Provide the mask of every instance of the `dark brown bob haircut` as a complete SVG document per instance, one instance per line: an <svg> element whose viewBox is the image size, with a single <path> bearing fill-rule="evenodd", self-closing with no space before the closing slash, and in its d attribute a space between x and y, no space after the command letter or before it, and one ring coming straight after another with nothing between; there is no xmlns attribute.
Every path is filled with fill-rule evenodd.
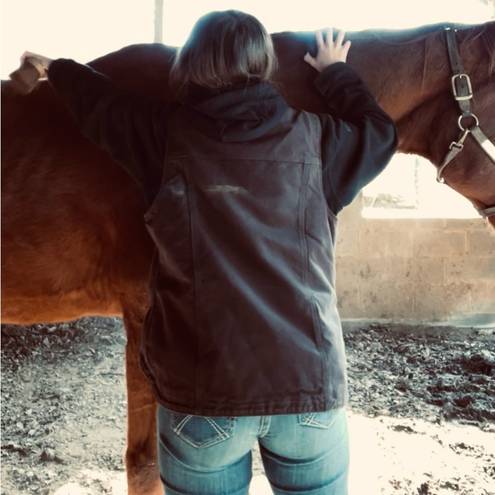
<svg viewBox="0 0 495 495"><path fill-rule="evenodd" d="M276 57L271 37L259 20L249 14L235 10L210 12L199 19L194 26L190 35L183 47L178 50L170 74L170 84L177 96L183 96L192 84L207 88L218 89L227 88L232 85L246 83L254 79L262 81L269 80L276 67Z"/></svg>

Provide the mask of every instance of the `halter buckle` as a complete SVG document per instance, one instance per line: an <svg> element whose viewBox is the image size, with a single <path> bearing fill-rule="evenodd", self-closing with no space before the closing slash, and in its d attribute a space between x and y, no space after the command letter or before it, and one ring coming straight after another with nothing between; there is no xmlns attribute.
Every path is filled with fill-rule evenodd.
<svg viewBox="0 0 495 495"><path fill-rule="evenodd" d="M457 101L462 101L469 100L473 98L473 93L471 81L469 75L465 73L459 73L461 74L456 74L452 76L451 80L453 95ZM463 81L465 81L467 88L467 94L461 94L463 87Z"/></svg>

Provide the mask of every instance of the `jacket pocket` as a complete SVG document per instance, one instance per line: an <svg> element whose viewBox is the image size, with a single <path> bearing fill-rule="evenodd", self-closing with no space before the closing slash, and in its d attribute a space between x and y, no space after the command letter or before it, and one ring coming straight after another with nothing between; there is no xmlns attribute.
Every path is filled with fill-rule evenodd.
<svg viewBox="0 0 495 495"><path fill-rule="evenodd" d="M316 344L321 353L323 348L322 336L323 330L322 331L321 319L319 314L318 306L316 300L313 296L310 300L314 332L314 336Z"/></svg>
<svg viewBox="0 0 495 495"><path fill-rule="evenodd" d="M323 190L321 168L319 167L311 167L307 184L305 218L304 219L304 226L305 234L315 240L324 248L329 250L332 248L333 238L329 223L329 213L331 213L330 219L333 221L336 217L330 211L326 202Z"/></svg>
<svg viewBox="0 0 495 495"><path fill-rule="evenodd" d="M186 194L186 187L184 179L180 173L172 177L163 183L148 209L144 212L143 216L145 223L150 223L158 211L161 205L166 198L174 195L177 196L182 196Z"/></svg>
<svg viewBox="0 0 495 495"><path fill-rule="evenodd" d="M237 417L227 416L203 416L191 415L168 410L166 414L169 416L169 425L175 435L190 445L196 448L204 448L219 444L233 437Z"/></svg>
<svg viewBox="0 0 495 495"><path fill-rule="evenodd" d="M154 312L148 323L148 328L145 333L143 346L147 364L162 395L173 392L176 402L187 402L194 396L195 378L195 364L189 361L188 366L184 366L184 361L190 359L191 349L195 347L197 339L197 331L195 323L194 269L191 228L190 194L188 184L183 174L178 174L162 184L160 191L147 215L146 227L157 248L152 285Z"/></svg>
<svg viewBox="0 0 495 495"><path fill-rule="evenodd" d="M304 221L304 233L307 246L307 282L313 290L317 291L319 295L327 298L327 304L331 298L335 298L335 253L333 217L328 217L328 210L321 182L321 171L319 167L313 167L311 171L307 186Z"/></svg>
<svg viewBox="0 0 495 495"><path fill-rule="evenodd" d="M149 209L144 213L144 218L147 229L158 249L158 258L162 264L166 262L170 276L183 280L192 276L191 216L187 183L182 174L177 174L163 184Z"/></svg>

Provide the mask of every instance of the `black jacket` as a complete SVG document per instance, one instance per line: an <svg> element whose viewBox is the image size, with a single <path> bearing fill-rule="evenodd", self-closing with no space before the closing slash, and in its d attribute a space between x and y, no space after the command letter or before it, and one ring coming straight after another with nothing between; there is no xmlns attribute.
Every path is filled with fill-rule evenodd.
<svg viewBox="0 0 495 495"><path fill-rule="evenodd" d="M334 255L337 213L354 198L358 191L384 168L398 145L395 125L380 107L357 74L343 62L331 65L316 78L315 84L329 105L329 114L318 115L291 109L270 83L263 82L217 94L206 94L187 103L170 107L155 101L116 91L105 76L70 60L58 59L51 64L47 77L65 101L84 133L123 165L142 188L149 202L143 219L155 246L150 283L152 302L146 317L140 364L155 390L157 400L170 409L198 415L258 415L321 411L345 404L347 397L345 354L335 291Z"/></svg>

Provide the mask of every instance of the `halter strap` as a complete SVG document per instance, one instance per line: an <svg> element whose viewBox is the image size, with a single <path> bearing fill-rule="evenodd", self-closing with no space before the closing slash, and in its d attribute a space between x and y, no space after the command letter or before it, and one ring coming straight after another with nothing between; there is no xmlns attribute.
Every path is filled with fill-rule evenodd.
<svg viewBox="0 0 495 495"><path fill-rule="evenodd" d="M461 133L457 141L453 141L449 146L449 150L437 171L437 181L445 183L443 175L445 169L464 148L464 142L470 134L476 141L491 160L495 163L495 145L482 130L479 125L479 121L476 115L472 113L471 101L473 97L473 91L471 81L469 76L465 71L458 47L456 36L457 30L446 26L444 31L449 59L453 75L451 79L452 92L461 112L458 122ZM495 205L484 208L475 207L478 212L482 217L487 218L495 215ZM472 120L473 124L470 128L462 123L465 121Z"/></svg>
<svg viewBox="0 0 495 495"><path fill-rule="evenodd" d="M488 218L494 215L495 215L495 206L491 206L493 207L488 207L483 209L481 208L475 207L479 214L484 218Z"/></svg>
<svg viewBox="0 0 495 495"><path fill-rule="evenodd" d="M469 76L465 71L461 56L460 55L456 38L456 31L448 27L445 30L448 53L451 67L453 74L451 81L453 94L458 104L462 114L471 114L471 100L473 96L472 86Z"/></svg>

